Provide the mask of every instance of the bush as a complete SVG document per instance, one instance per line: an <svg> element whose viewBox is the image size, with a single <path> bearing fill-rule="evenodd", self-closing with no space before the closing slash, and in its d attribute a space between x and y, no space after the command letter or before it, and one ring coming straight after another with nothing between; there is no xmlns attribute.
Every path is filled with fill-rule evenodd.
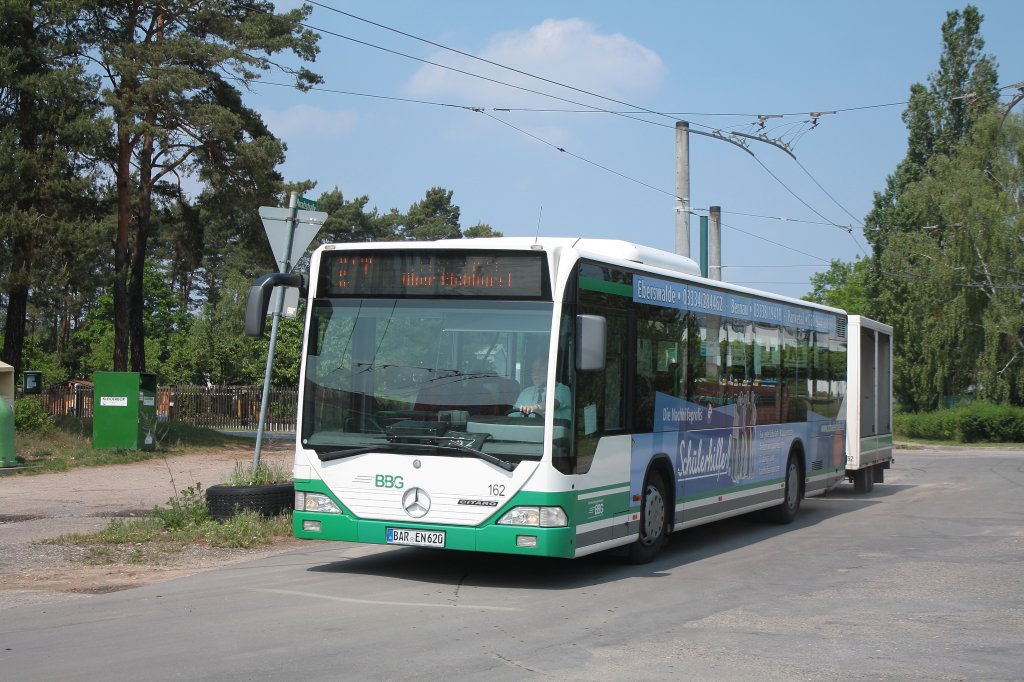
<svg viewBox="0 0 1024 682"><path fill-rule="evenodd" d="M160 520L164 527L169 530L180 530L202 525L211 518L200 484L197 483L180 491L176 496L169 499L167 508L154 508L152 516Z"/></svg>
<svg viewBox="0 0 1024 682"><path fill-rule="evenodd" d="M966 406L923 413L900 413L895 415L895 435L904 437L969 443L982 442L1024 442L1024 408L980 402L976 402Z"/></svg>
<svg viewBox="0 0 1024 682"><path fill-rule="evenodd" d="M37 396L28 396L14 401L15 428L17 432L44 434L49 431L53 423L52 419Z"/></svg>

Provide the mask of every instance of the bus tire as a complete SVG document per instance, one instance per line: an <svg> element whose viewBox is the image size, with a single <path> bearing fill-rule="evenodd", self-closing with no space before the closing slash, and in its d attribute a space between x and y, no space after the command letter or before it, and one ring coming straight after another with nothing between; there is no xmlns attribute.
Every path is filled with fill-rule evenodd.
<svg viewBox="0 0 1024 682"><path fill-rule="evenodd" d="M800 507L803 492L801 484L802 474L800 463L800 459L795 453L791 453L787 462L786 473L784 481L784 492L783 501L780 505L767 509L765 515L769 521L779 524L788 524L795 520Z"/></svg>
<svg viewBox="0 0 1024 682"><path fill-rule="evenodd" d="M657 470L651 470L646 480L641 504L639 538L630 546L627 556L628 563L639 564L648 563L654 559L667 539L668 529L668 500L662 475Z"/></svg>
<svg viewBox="0 0 1024 682"><path fill-rule="evenodd" d="M872 492L874 485L874 467L868 466L854 471L853 476L854 488L856 493L861 494Z"/></svg>

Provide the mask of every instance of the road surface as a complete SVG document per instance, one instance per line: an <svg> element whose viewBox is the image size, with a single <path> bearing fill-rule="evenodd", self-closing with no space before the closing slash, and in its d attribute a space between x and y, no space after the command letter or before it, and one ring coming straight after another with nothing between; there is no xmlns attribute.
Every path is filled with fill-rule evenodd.
<svg viewBox="0 0 1024 682"><path fill-rule="evenodd" d="M898 450L896 465L870 495L858 496L847 483L829 497L807 500L795 524L779 527L741 518L673 534L669 548L653 563L637 568L603 555L570 562L425 550L310 542L289 553L132 590L0 611L0 675L6 680L139 680L209 679L226 680L610 679L803 680L1009 680L1024 677L1024 451L1009 449L946 449Z"/></svg>

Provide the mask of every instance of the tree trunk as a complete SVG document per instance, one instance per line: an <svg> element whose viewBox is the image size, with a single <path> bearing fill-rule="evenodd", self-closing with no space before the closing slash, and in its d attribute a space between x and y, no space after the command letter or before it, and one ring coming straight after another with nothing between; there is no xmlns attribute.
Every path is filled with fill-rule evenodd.
<svg viewBox="0 0 1024 682"><path fill-rule="evenodd" d="M144 372L146 367L144 316L144 278L146 263L146 253L152 206L151 161L153 149L153 138L147 135L144 140L140 158L138 213L136 223L136 230L131 265L128 295L129 301L129 328L132 372Z"/></svg>
<svg viewBox="0 0 1024 682"><path fill-rule="evenodd" d="M29 291L27 285L16 285L8 293L8 304L3 347L0 351L0 360L9 364L14 368L15 377L20 376L21 368L21 358L23 349L26 325L28 295Z"/></svg>
<svg viewBox="0 0 1024 682"><path fill-rule="evenodd" d="M114 272L113 295L114 317L114 340L113 365L114 371L126 371L128 367L129 329L129 314L131 303L128 296L127 283L129 264L129 226L132 219L130 187L132 146L128 132L119 126L118 135L118 166L117 171L118 217L117 233L114 250Z"/></svg>
<svg viewBox="0 0 1024 682"><path fill-rule="evenodd" d="M144 316L144 280L147 240L145 224L148 220L148 190L144 187L140 193L140 208L132 258L128 293L129 303L129 325L131 360L132 372L144 372L146 368Z"/></svg>

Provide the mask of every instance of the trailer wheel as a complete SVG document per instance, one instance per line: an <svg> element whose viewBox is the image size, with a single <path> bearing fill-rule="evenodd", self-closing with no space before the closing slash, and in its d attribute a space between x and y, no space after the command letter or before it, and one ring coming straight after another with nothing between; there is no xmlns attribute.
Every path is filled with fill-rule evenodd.
<svg viewBox="0 0 1024 682"><path fill-rule="evenodd" d="M784 484L784 498L781 504L766 511L766 519L779 524L789 524L795 519L799 510L802 498L800 460L796 455L790 454L788 459Z"/></svg>
<svg viewBox="0 0 1024 682"><path fill-rule="evenodd" d="M854 488L856 493L861 494L867 493L872 491L874 486L874 466L868 466L854 471L853 476Z"/></svg>
<svg viewBox="0 0 1024 682"><path fill-rule="evenodd" d="M630 546L627 559L631 563L638 564L647 563L653 560L666 540L668 519L665 486L660 473L656 471L651 471L645 484L640 516L640 530L638 540Z"/></svg>

